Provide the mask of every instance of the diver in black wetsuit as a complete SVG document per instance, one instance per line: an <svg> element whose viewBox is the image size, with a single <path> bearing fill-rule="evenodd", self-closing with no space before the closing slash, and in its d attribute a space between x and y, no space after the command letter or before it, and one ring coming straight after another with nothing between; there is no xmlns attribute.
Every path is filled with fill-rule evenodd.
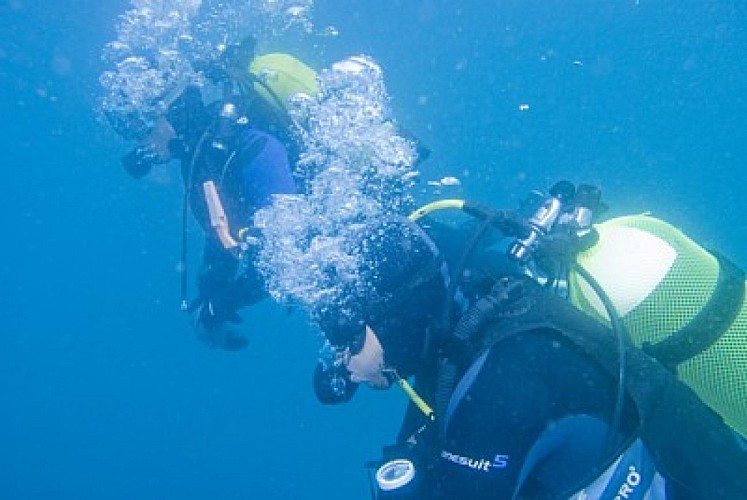
<svg viewBox="0 0 747 500"><path fill-rule="evenodd" d="M438 242L466 241L463 237L430 231L433 237L408 220L392 219L369 231L358 243L365 263L361 271L371 287L351 294L341 311L331 307L318 311L317 319L333 348L314 373L315 393L324 404L349 401L360 382L379 389L399 383L413 398L396 444L385 449L383 464L376 473L379 498L451 499L572 498L645 499L747 498L747 453L732 430L686 386L641 350L625 344L623 357L619 356L617 339L610 330L506 264L497 266L495 256L482 259L477 255L464 267L439 251ZM617 385L621 358L627 372L621 392ZM463 267L458 289L449 270ZM404 380L414 375L417 393ZM454 311L445 318L442 311Z"/></svg>

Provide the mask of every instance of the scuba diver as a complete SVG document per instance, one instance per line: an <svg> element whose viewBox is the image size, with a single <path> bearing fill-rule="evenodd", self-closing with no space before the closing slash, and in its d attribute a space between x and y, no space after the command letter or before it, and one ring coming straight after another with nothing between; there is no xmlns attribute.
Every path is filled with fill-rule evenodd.
<svg viewBox="0 0 747 500"><path fill-rule="evenodd" d="M255 56L255 40L248 38L240 43L228 46L222 57L201 69L206 76L223 88L223 99L209 105L204 104L200 88L194 85L180 86L162 99L163 114L148 119L136 114L106 116L114 129L125 139L136 141L136 147L121 160L125 169L133 178L141 178L155 166L179 159L185 188L183 212L181 269L182 277L182 308L196 315L195 327L199 338L208 346L230 350L241 350L247 345L247 340L234 324L240 322L238 309L254 304L267 296L264 280L254 265L259 241L252 227L252 217L257 210L271 203L272 195L297 193L298 187L292 171L300 150L292 119L285 108L289 100L301 94L312 96L316 93L315 72L300 61L287 54L270 54ZM198 280L198 297L190 303L187 299L187 214L190 210L205 233L205 244L202 267Z"/></svg>
<svg viewBox="0 0 747 500"><path fill-rule="evenodd" d="M747 498L747 445L735 429L743 430L725 407L709 403L703 389L682 378L683 359L672 365L670 356L637 343L635 327L617 292L605 293L594 275L577 264L605 254L604 244L610 231L593 227L590 218L601 206L598 189L559 182L527 215L511 210L496 210L456 199L428 205L406 218L391 217L369 226L353 244L361 256L364 287L349 285L348 295L340 304L321 306L314 315L328 342L313 377L314 391L324 405L350 401L361 383L380 390L398 384L411 399L396 444L385 448L372 482L372 495L378 498L478 499L559 498L644 499ZM469 235L422 218L434 209L458 208L481 221ZM731 293L723 283L744 283L744 275L724 259L715 267L719 292ZM591 289L607 321L602 321L569 299L585 287ZM695 359L721 341L709 332L710 339L689 355ZM708 299L702 309L715 311L731 301ZM730 303L732 321L745 307L741 301ZM631 244L651 249L652 234ZM692 335L682 323L672 337ZM650 283L643 288L647 297L658 293ZM501 242L485 236L497 227ZM722 339L731 327L720 323ZM652 228L650 221L637 221L639 227ZM627 230L622 238L641 236ZM686 248L671 240L671 248ZM647 321L655 317L649 308Z"/></svg>

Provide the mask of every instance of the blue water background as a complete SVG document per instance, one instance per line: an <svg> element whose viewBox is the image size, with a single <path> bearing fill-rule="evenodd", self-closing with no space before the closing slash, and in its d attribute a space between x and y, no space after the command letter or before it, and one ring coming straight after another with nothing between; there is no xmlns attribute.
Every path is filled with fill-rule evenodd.
<svg viewBox="0 0 747 500"><path fill-rule="evenodd" d="M0 161L6 176L0 201L3 235L0 252L0 499L249 499L260 498L347 499L368 497L363 463L394 437L404 402L402 395L363 390L347 408L323 408L314 401L309 384L318 341L303 317L267 302L246 314L252 346L241 354L210 351L193 339L185 316L180 312L177 271L181 191L176 168L163 169L149 181L133 182L118 166L125 146L93 115L102 44L114 38L113 19L129 6L123 1L63 0L3 0L0 4ZM462 188L445 188L441 194L462 196L513 207L529 189L545 188L560 177L600 184L613 214L649 211L670 221L701 242L747 265L746 212L747 117L747 4L738 1L647 0L572 1L317 0L315 24L337 26L341 36L301 48L321 65L358 52L373 55L384 68L396 117L434 150L423 170L425 181L452 175L462 179ZM198 259L200 237L192 233L192 270ZM428 200L440 195L424 183L419 196Z"/></svg>

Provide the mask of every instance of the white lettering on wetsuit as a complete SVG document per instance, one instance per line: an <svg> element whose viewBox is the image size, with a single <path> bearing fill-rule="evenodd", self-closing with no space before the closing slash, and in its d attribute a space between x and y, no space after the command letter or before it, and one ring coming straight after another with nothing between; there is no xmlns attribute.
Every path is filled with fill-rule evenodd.
<svg viewBox="0 0 747 500"><path fill-rule="evenodd" d="M442 450L440 457L457 465L464 466L477 471L486 472L491 472L492 469L504 469L508 464L509 455L497 454L492 460L483 458L479 459L472 458L460 455L444 450Z"/></svg>
<svg viewBox="0 0 747 500"><path fill-rule="evenodd" d="M635 489L641 482L641 477L639 473L634 466L631 466L627 475L625 483L622 484L618 490L615 500L621 500L629 498L629 495L633 493Z"/></svg>

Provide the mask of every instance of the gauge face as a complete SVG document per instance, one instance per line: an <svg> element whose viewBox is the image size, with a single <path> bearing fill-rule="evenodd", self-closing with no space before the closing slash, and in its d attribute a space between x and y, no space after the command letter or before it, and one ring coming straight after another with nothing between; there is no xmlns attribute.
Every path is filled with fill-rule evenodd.
<svg viewBox="0 0 747 500"><path fill-rule="evenodd" d="M391 491L405 486L411 482L415 476L415 469L413 463L406 459L398 459L386 463L379 468L376 475L376 479L379 486L383 491Z"/></svg>

